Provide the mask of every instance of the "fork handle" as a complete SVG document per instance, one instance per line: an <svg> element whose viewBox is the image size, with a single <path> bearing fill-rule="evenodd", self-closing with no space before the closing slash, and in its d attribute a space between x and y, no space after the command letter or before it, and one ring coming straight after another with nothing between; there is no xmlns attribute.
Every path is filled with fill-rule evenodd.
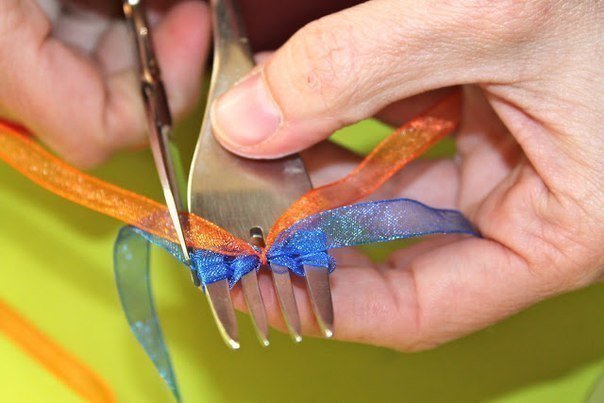
<svg viewBox="0 0 604 403"><path fill-rule="evenodd" d="M217 98L250 71L255 65L239 6L235 0L212 0L211 5L214 30L214 60L212 77L213 77L208 98L208 104Z"/></svg>

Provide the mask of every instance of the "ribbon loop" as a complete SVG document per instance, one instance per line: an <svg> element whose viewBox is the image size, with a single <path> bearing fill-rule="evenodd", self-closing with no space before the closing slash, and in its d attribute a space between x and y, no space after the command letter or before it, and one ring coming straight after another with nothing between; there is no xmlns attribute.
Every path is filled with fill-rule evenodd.
<svg viewBox="0 0 604 403"><path fill-rule="evenodd" d="M172 392L177 401L180 401L180 395L169 354L167 350L156 311L150 281L150 249L151 235L136 228L128 226L121 229L115 243L114 250L114 272L118 292L122 306L131 330ZM178 258L180 252L176 244L170 250L169 243L165 245L172 255Z"/></svg>

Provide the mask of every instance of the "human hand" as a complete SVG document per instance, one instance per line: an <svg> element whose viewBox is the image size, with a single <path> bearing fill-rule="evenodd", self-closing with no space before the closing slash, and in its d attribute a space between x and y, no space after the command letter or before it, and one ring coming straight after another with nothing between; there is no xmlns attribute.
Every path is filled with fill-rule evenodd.
<svg viewBox="0 0 604 403"><path fill-rule="evenodd" d="M532 1L528 2L460 2L374 0L313 22L301 30L213 106L213 120L220 142L235 153L252 158L272 158L306 149L346 125L374 115L396 125L442 96L447 87L464 85L464 116L457 137L457 155L453 160L419 161L410 165L381 190L381 197L411 197L434 206L460 209L470 218L485 238L436 237L394 253L387 264L374 265L353 249L338 254L339 269L331 276L336 320L335 338L386 346L402 350L425 349L483 328L547 297L583 287L599 279L604 269L604 142L600 127L604 119L604 50L600 39L604 33L604 4L597 2ZM343 176L353 163L351 155L324 144L305 153L310 168L320 182ZM306 333L317 333L304 287L299 283L296 290ZM269 278L260 279L272 323L283 328ZM237 293L235 302L243 308L243 298Z"/></svg>
<svg viewBox="0 0 604 403"><path fill-rule="evenodd" d="M140 144L146 142L146 121L132 39L124 20L116 18L121 15L120 2L108 2L104 0L77 0L96 11L65 1L51 0L1 0L0 5L0 116L25 125L65 159L80 166L89 167L99 163L115 150ZM177 118L194 106L201 88L200 81L209 43L210 33L209 15L205 4L197 1L185 1L173 6L174 1L151 1L151 21L155 23L154 42L172 110Z"/></svg>
<svg viewBox="0 0 604 403"><path fill-rule="evenodd" d="M132 39L122 16L121 0L1 0L0 5L0 116L24 125L63 158L84 168L96 165L120 148L137 146L147 142L147 122L142 102ZM210 20L206 3L199 0L147 0L155 46L173 114L177 120L193 107L197 100L210 37ZM272 0L242 0L253 45L259 50L279 44L309 18L342 8L355 2L351 0L312 1L288 3L276 6Z"/></svg>

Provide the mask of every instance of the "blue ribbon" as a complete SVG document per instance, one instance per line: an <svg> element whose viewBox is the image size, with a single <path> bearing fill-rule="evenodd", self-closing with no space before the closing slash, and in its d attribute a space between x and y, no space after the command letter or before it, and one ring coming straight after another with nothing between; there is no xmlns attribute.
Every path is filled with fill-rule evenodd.
<svg viewBox="0 0 604 403"><path fill-rule="evenodd" d="M229 256L214 252L205 250L195 250L190 254L191 260L191 266L197 275L203 285L227 279L231 288L246 274L259 268L260 264L260 260L258 256L254 255Z"/></svg>
<svg viewBox="0 0 604 403"><path fill-rule="evenodd" d="M285 267L298 276L304 276L303 265L327 268L331 274L337 263L327 252L332 249L435 234L450 234L457 233L480 236L469 222L459 211L433 208L411 199L394 199L354 204L318 213L301 220L279 234L267 254L267 261ZM185 260L178 245L133 227L125 227L120 232L115 243L114 256L114 266L117 288L122 305L131 329L178 401L180 396L168 351L166 347L154 305L150 284L149 245L153 244L163 248L184 264ZM245 274L260 267L260 259L255 255L229 256L206 250L191 250L191 267L203 285L226 279L232 288Z"/></svg>
<svg viewBox="0 0 604 403"><path fill-rule="evenodd" d="M153 296L150 281L150 235L136 228L128 226L121 229L116 240L114 248L114 271L117 288L123 309L131 329L137 339L172 392L176 400L180 402L180 395L170 358L155 309ZM169 251L183 262L183 256L177 247Z"/></svg>
<svg viewBox="0 0 604 403"><path fill-rule="evenodd" d="M330 273L335 269L335 260L328 253L328 241L325 233L318 229L300 229L299 231L291 233L291 236L284 238L279 243L274 245L267 253L267 261L285 267L300 277L305 275L303 265L328 268Z"/></svg>

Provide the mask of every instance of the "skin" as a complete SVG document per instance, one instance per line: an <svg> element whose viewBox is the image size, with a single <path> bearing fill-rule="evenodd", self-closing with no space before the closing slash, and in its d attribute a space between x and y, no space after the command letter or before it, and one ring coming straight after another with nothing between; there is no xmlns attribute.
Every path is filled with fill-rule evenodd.
<svg viewBox="0 0 604 403"><path fill-rule="evenodd" d="M600 39L604 34L604 3L596 1L437 1L373 0L337 12L352 2L293 2L287 10L276 8L274 1L243 2L255 50L279 49L259 57L262 64L213 106L213 122L220 142L232 152L251 158L271 158L311 148L303 154L317 185L341 177L358 162L355 156L322 141L336 129L373 115L391 124L400 124L450 91L460 89L464 93L463 123L456 136L458 151L454 159L413 162L379 191L379 197L411 197L437 207L458 208L473 222L485 238L435 237L394 253L386 264L376 265L355 250L336 251L339 267L332 278L337 338L409 351L425 349L483 328L543 299L586 286L600 279L604 268L604 143L600 128L604 119L604 50ZM116 21L86 33L74 23L81 18L56 14L52 24L33 0L5 0L0 3L0 75L6 78L0 86L0 115L25 124L65 159L85 167L95 165L118 149L143 143L145 119L122 25ZM156 2L155 40L172 108L180 116L195 102L210 36L207 8L200 2ZM302 282L295 285L306 335L318 333ZM263 275L260 282L273 326L284 328L269 278ZM243 309L241 290L235 289L235 302ZM314 20L290 36L306 19ZM105 2L88 0L88 7ZM117 10L101 10L111 16Z"/></svg>

